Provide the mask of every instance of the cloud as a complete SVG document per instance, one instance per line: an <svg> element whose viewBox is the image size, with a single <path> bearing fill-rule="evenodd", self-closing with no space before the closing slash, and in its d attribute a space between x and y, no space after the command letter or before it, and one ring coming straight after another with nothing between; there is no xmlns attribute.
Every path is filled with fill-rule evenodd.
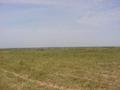
<svg viewBox="0 0 120 90"><path fill-rule="evenodd" d="M33 4L38 5L42 4L49 5L60 5L69 6L73 6L80 5L78 6L82 5L83 7L83 3L86 7L88 3L89 4L92 4L90 3L97 4L102 3L107 1L109 0L0 0L0 3L3 4L31 4L35 5Z"/></svg>
<svg viewBox="0 0 120 90"><path fill-rule="evenodd" d="M37 4L50 3L48 0L47 1L45 0L46 1L42 0L0 0L0 3L5 4L25 4L23 3L28 4L26 3L31 4L32 3L33 4Z"/></svg>
<svg viewBox="0 0 120 90"><path fill-rule="evenodd" d="M104 11L94 12L88 13L80 17L76 20L79 25L83 27L85 27L89 29L96 30L103 30L101 29L105 30L109 30L115 28L120 20L120 8L114 8L116 9L107 10L109 11Z"/></svg>
<svg viewBox="0 0 120 90"><path fill-rule="evenodd" d="M0 3L3 4L38 4L36 5L43 4L51 5L60 4L67 4L65 5L69 4L72 4L77 2L80 0L73 0L75 1L71 0L0 0Z"/></svg>

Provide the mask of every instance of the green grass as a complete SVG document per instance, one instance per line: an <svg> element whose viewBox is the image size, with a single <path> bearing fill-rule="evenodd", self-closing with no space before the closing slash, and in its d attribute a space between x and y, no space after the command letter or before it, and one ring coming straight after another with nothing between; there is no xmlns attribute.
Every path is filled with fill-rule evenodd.
<svg viewBox="0 0 120 90"><path fill-rule="evenodd" d="M70 90L68 89L75 90L120 90L120 48L49 48L47 49L12 49L0 50L0 90ZM42 84L38 83L40 82L44 84Z"/></svg>

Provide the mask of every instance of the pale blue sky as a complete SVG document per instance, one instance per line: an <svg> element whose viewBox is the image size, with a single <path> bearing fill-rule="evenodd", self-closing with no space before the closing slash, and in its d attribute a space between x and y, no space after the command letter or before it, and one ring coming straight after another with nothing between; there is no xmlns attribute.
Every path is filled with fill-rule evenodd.
<svg viewBox="0 0 120 90"><path fill-rule="evenodd" d="M120 0L0 0L0 48L8 48L29 47L72 47L77 46L75 47L88 46L120 46Z"/></svg>

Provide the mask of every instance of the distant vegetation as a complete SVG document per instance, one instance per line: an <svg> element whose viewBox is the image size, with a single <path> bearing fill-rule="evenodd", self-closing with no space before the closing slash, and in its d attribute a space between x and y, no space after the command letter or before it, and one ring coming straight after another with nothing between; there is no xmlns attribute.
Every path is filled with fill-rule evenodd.
<svg viewBox="0 0 120 90"><path fill-rule="evenodd" d="M10 49L0 50L0 90L120 90L120 48L49 48L45 49Z"/></svg>

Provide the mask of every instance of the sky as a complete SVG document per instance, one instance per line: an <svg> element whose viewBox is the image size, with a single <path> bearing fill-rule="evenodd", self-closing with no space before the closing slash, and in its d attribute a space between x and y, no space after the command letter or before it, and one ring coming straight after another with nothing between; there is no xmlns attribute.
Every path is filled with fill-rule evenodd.
<svg viewBox="0 0 120 90"><path fill-rule="evenodd" d="M0 48L21 48L28 47L26 48L33 47L78 47L109 46L120 46L120 0L0 0Z"/></svg>

